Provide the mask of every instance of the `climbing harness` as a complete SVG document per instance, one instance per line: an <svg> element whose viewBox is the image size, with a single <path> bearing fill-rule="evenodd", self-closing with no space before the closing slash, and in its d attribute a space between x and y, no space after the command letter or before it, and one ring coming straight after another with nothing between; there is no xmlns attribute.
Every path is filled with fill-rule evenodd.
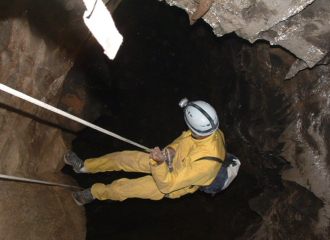
<svg viewBox="0 0 330 240"><path fill-rule="evenodd" d="M162 151L162 152L165 157L165 161L171 173L172 172L174 171L173 164L173 159L170 155L170 153L168 149L169 148L164 148Z"/></svg>
<svg viewBox="0 0 330 240"><path fill-rule="evenodd" d="M65 112L50 105L24 94L9 87L5 85L0 83L0 90L6 92L22 99L39 106L43 108L56 113L63 116L71 119L84 125L94 129L111 136L123 141L131 144L150 152L153 152L153 150L146 147L130 140L122 137L116 134L104 129L97 126L93 124ZM57 186L68 187L80 188L81 187L67 185L36 180L11 176L0 174L0 178L15 180L21 181L38 183Z"/></svg>

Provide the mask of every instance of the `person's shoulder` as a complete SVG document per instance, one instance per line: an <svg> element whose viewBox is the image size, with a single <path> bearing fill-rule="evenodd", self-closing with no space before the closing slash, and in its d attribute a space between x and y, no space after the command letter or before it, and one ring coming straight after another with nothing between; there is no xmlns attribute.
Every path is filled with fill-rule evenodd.
<svg viewBox="0 0 330 240"><path fill-rule="evenodd" d="M212 136L212 143L217 144L215 143L219 143L219 142L224 144L225 142L225 140L223 132L222 132L218 129L219 130L215 132Z"/></svg>
<svg viewBox="0 0 330 240"><path fill-rule="evenodd" d="M215 137L219 137L222 138L220 137L224 138L224 133L219 129L216 130L218 131L215 131L213 136Z"/></svg>

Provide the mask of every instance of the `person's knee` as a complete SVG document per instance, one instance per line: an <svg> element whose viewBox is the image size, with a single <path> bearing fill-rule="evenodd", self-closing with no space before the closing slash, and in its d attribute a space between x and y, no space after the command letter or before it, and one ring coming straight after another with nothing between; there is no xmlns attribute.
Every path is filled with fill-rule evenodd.
<svg viewBox="0 0 330 240"><path fill-rule="evenodd" d="M94 184L92 188L92 193L96 198L100 200L104 200L108 199L118 201L123 201L129 198L138 198L156 200L161 200L165 195L159 191L152 179L150 179L150 176L140 178L136 179L129 179L125 178L119 179L115 181L108 185L105 185L101 183Z"/></svg>

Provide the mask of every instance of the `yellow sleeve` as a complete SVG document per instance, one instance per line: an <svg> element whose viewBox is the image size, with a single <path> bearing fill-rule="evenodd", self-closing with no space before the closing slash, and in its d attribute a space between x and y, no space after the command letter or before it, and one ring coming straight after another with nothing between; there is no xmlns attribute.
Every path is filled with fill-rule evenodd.
<svg viewBox="0 0 330 240"><path fill-rule="evenodd" d="M158 165L151 160L151 169L152 175L160 191L165 194L187 187L192 185L196 185L203 184L206 179L210 178L210 174L213 172L216 167L220 168L220 164L214 161L198 161L194 162L190 165L189 165L171 173L165 163ZM203 181L198 182L202 179Z"/></svg>

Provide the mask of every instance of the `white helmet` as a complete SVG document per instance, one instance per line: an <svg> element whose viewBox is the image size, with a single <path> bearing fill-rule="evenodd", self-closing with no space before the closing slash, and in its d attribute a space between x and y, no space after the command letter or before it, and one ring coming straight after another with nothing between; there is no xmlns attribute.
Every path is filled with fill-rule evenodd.
<svg viewBox="0 0 330 240"><path fill-rule="evenodd" d="M219 122L218 117L215 110L212 106L207 103L203 101L199 101L189 102L187 98L185 98L180 101L179 106L184 109L184 118L189 128L199 136L207 136L213 134L217 130L219 126Z"/></svg>

